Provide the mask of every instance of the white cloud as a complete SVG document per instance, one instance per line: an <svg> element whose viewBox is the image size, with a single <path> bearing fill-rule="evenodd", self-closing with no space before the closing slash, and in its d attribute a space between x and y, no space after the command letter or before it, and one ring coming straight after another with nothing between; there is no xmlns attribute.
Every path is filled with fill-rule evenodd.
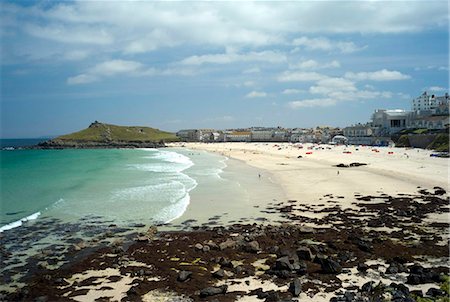
<svg viewBox="0 0 450 302"><path fill-rule="evenodd" d="M98 64L90 69L90 73L100 75L106 76L110 76L118 74L134 74L146 72L143 64L139 62L134 61L120 60L109 60L111 61L106 61Z"/></svg>
<svg viewBox="0 0 450 302"><path fill-rule="evenodd" d="M81 74L73 77L69 77L67 80L67 84L72 85L83 84L90 83L94 82L98 80L97 77L94 76L89 74Z"/></svg>
<svg viewBox="0 0 450 302"><path fill-rule="evenodd" d="M355 91L357 90L353 82L343 78L324 78L326 79L319 80L316 85L317 86L311 86L309 90L311 94L322 94L327 95L334 92L339 91L343 91L348 92Z"/></svg>
<svg viewBox="0 0 450 302"><path fill-rule="evenodd" d="M339 61L335 60L325 63L320 63L314 60L309 59L311 60L303 60L298 63L294 64L290 64L289 67L291 69L313 70L325 69L330 68L338 68L341 66Z"/></svg>
<svg viewBox="0 0 450 302"><path fill-rule="evenodd" d="M388 91L377 91L370 87L371 90L359 90L355 82L346 78L338 77L325 77L318 80L314 85L309 88L309 93L312 95L318 95L318 98L311 98L289 102L288 106L295 109L299 108L326 107L333 106L343 102L370 100L385 98L392 98L392 93Z"/></svg>
<svg viewBox="0 0 450 302"><path fill-rule="evenodd" d="M442 87L436 86L432 86L428 88L429 91L436 92L441 92L446 91L449 89Z"/></svg>
<svg viewBox="0 0 450 302"><path fill-rule="evenodd" d="M106 45L114 43L114 36L104 29L91 26L79 25L80 26L68 25L53 24L42 26L35 24L25 24L24 31L30 35L39 38L56 41L61 43L76 44Z"/></svg>
<svg viewBox="0 0 450 302"><path fill-rule="evenodd" d="M180 63L184 65L191 65L214 64L227 64L239 62L253 62L276 63L281 63L287 61L286 55L282 53L271 51L263 51L261 52L251 52L242 54L236 53L210 54L207 55L193 56L183 59Z"/></svg>
<svg viewBox="0 0 450 302"><path fill-rule="evenodd" d="M246 98L262 98L267 96L267 93L266 93L262 91L253 91L249 93L246 96Z"/></svg>
<svg viewBox="0 0 450 302"><path fill-rule="evenodd" d="M411 77L402 73L398 71L393 71L385 69L383 69L378 71L372 72L358 72L360 73L347 72L345 75L346 78L358 81L370 80L375 81L386 81L403 80L410 79Z"/></svg>
<svg viewBox="0 0 450 302"><path fill-rule="evenodd" d="M353 42L330 39L327 35L334 34L396 33L415 32L437 28L446 30L448 26L448 9L446 1L397 1L387 4L381 1L337 2L320 1L298 2L247 2L237 5L232 2L190 2L189 6L171 1L129 1L123 2L83 1L63 2L53 4L43 5L39 3L29 6L17 5L13 3L2 3L2 32L17 36L21 34L48 41L41 44L42 51L53 53L56 47L67 47L90 45L96 46L95 54L109 54L114 51L131 55L154 51L166 47L197 47L201 46L250 48L288 44L292 37L296 35L295 44L302 49L349 53L359 50L364 47ZM18 49L30 56L35 49L19 39L10 46L19 58Z"/></svg>
<svg viewBox="0 0 450 302"><path fill-rule="evenodd" d="M319 98L317 99L309 99L293 101L288 103L288 106L293 109L305 108L320 107L325 107L334 106L336 103L336 101L330 98Z"/></svg>
<svg viewBox="0 0 450 302"><path fill-rule="evenodd" d="M343 53L352 53L363 49L367 46L359 47L352 42L337 41L333 41L327 38L321 37L313 38L309 38L304 36L299 38L293 39L295 40L291 43L295 46L299 46L307 50L336 51Z"/></svg>
<svg viewBox="0 0 450 302"><path fill-rule="evenodd" d="M327 76L314 72L302 72L290 71L286 71L277 77L278 82L302 82L315 81L323 79L327 77Z"/></svg>
<svg viewBox="0 0 450 302"><path fill-rule="evenodd" d="M252 74L259 73L261 72L260 68L256 67L252 67L254 68L245 69L242 73L245 74Z"/></svg>
<svg viewBox="0 0 450 302"><path fill-rule="evenodd" d="M101 62L90 68L85 73L72 77L68 78L67 83L70 84L84 84L93 82L99 80L103 77L108 77L120 75L127 76L171 76L175 75L188 76L194 75L196 72L189 69L177 68L160 69L150 68L139 62L127 60L108 60L110 61Z"/></svg>
<svg viewBox="0 0 450 302"><path fill-rule="evenodd" d="M304 90L296 89L286 89L284 90L283 90L282 94L288 95L292 94L296 94L304 92Z"/></svg>

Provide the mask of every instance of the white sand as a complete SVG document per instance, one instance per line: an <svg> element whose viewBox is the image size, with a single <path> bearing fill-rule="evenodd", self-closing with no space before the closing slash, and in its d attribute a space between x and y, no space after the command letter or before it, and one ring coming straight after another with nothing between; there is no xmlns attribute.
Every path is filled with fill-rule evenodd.
<svg viewBox="0 0 450 302"><path fill-rule="evenodd" d="M188 148L214 152L243 161L249 165L270 172L283 189L287 198L297 200L304 204L317 204L320 198L327 194L346 197L347 204L340 203L341 207L351 207L352 198L355 193L366 195L385 193L390 194L406 193L411 194L417 192L417 186L430 189L436 186L442 187L448 191L449 159L430 157L432 152L428 150L380 147L343 146L279 143L216 143L212 144L198 143L171 144L178 147L184 145ZM337 168L333 166L340 163L349 164L353 162L367 163L367 166L344 168ZM347 151L352 153L343 153Z"/></svg>

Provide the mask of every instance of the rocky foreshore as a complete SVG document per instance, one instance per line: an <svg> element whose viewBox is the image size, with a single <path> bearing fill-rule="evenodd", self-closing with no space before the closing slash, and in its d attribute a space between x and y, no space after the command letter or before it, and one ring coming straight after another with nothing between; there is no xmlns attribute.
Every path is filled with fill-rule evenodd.
<svg viewBox="0 0 450 302"><path fill-rule="evenodd" d="M126 148L161 148L165 147L165 143L162 141L158 142L148 141L94 141L56 140L50 140L38 144L38 145L27 147L24 148L29 149L103 149Z"/></svg>
<svg viewBox="0 0 450 302"><path fill-rule="evenodd" d="M305 208L300 202L293 200L270 205L261 212L280 213L290 222L265 224L236 224L228 226L214 226L215 221L198 226L193 219L172 227L173 230L159 231L155 226L143 228L121 239L116 238L123 231L112 223L101 230L101 238L88 242L71 237L72 246L61 255L51 250L27 261L29 273L22 277L25 286L12 292L3 291L1 298L6 301L243 301L420 301L448 301L449 269L449 223L430 222L429 215L448 214L449 200L444 189L437 187L432 190L420 189L416 194L393 196L382 194L375 196L356 196L355 209L339 209L340 196L324 195L324 203L330 205L319 210ZM14 236L4 232L1 238L5 247L2 251L3 265L12 261L17 242L11 245ZM55 263L55 258L66 262L57 268L53 268L47 263ZM324 218L308 218L307 212L325 214ZM63 233L70 235L71 229L65 225ZM46 260L46 264L35 265L38 260ZM429 300L420 300L422 296Z"/></svg>

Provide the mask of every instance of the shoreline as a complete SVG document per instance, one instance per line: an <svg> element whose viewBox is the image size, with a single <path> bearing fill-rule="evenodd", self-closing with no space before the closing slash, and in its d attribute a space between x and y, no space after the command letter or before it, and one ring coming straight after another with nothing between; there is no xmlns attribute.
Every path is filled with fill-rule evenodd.
<svg viewBox="0 0 450 302"><path fill-rule="evenodd" d="M186 226L183 222L190 221L189 225L216 226L220 225L225 226L235 223L275 223L282 218L258 212L257 209L265 207L268 203L281 202L287 199L279 183L275 182L273 174L270 171L248 165L240 159L229 158L224 156L226 163L213 187L211 187L211 183L204 183L200 182L194 189L189 192L190 196L190 202L185 212L179 217L169 223L168 230L181 229ZM176 152L182 150L181 148L167 148ZM223 191L224 186L236 192ZM189 168L182 172L190 176ZM206 153L215 154L207 151L201 151Z"/></svg>
<svg viewBox="0 0 450 302"><path fill-rule="evenodd" d="M109 301L125 299L132 301L219 301L223 302L286 301L328 301L332 298L342 299L377 299L400 296L406 299L415 299L419 296L441 297L449 294L442 291L449 280L449 209L448 184L442 181L448 168L448 162L429 158L426 153L415 150L406 150L410 155L386 153L392 151L386 148L378 152L352 149L350 154L342 147L331 149L305 145L303 149L292 149L292 145L244 144L206 144L195 147L213 150L231 157L226 173L237 174L258 190L256 171L268 171L272 176L276 186L280 185L286 194L284 200L270 201L257 197L254 204L246 205L249 212L240 214L246 218L264 216L273 217L269 222L256 219L228 222L219 215L223 211L214 207L217 203L193 199L188 207L193 212L182 216L172 228L150 226L138 223L124 230L109 222L97 222L95 216L85 231L78 226L43 220L24 224L19 233L29 237L34 231L44 239L42 229L70 236L72 245L63 249L59 244L43 251L27 260L25 267L29 272L24 276L25 287L12 292L0 291L0 296L7 300L29 301L39 298L43 301L61 300L66 301ZM16 236L8 232L0 233L0 239L16 246ZM79 241L79 233L94 231L95 237L88 241ZM13 265L18 262L4 249L1 254ZM194 213L202 214L207 223L189 218ZM390 171L403 168L402 174L394 175ZM226 199L227 195L216 191L212 194ZM433 170L434 174L421 177L421 173ZM316 158L308 159L306 152L313 152ZM357 167L348 165L355 162L366 165ZM63 266L55 266L62 258Z"/></svg>
<svg viewBox="0 0 450 302"><path fill-rule="evenodd" d="M389 148L360 147L356 146L335 146L304 144L302 149L298 149L296 144L268 143L219 143L213 144L191 143L184 143L185 147L222 154L242 161L251 166L267 170L274 175L276 180L282 187L288 199L295 199L304 202L311 201L317 201L323 191L322 185L326 184L327 192L351 197L355 192L363 194L374 194L381 191L387 194L407 193L414 192L419 187L431 189L436 186L449 190L448 176L449 171L448 162L445 158L430 158L431 151L419 149ZM347 168L338 168L334 166L342 163L347 165L353 162L366 163L366 166ZM370 150L383 150L377 152Z"/></svg>

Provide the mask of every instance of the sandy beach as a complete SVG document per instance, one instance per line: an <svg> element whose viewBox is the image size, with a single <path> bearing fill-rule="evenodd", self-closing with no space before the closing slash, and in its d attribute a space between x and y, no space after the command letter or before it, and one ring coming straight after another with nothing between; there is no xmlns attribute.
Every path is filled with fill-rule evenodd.
<svg viewBox="0 0 450 302"><path fill-rule="evenodd" d="M448 159L430 157L431 151L414 149L271 143L176 143L169 147L213 152L230 158L223 172L239 179L240 185L248 187L248 194L254 195L245 202L227 200L225 191L204 196L194 190L187 211L170 224L156 227L140 224L126 231L109 222L98 225L98 236L88 241L73 240L73 246L61 254L47 249L31 259L25 267L30 270L25 288L2 294L6 300L81 301L219 301L227 302L280 301L416 301L418 297L441 298L448 294L449 238ZM53 232L65 232L76 226L48 223ZM64 266L57 268L49 266L58 259L65 261ZM15 237L6 232L4 240L12 241ZM4 257L9 257L8 251L3 251ZM29 229L42 227L36 224ZM20 230L27 232L27 225Z"/></svg>
<svg viewBox="0 0 450 302"><path fill-rule="evenodd" d="M436 186L444 188L448 191L449 161L445 158L430 157L432 151L420 149L390 148L386 147L317 145L309 144L267 143L220 143L216 144L194 143L177 143L172 146L184 146L188 148L215 152L242 161L251 166L261 169L266 170L283 189L287 198L300 201L305 204L317 204L324 194L331 194L345 197L346 203L341 206L350 206L355 193L366 195L381 193L389 194L408 193L416 192L418 188L432 188ZM338 168L334 166L342 163L348 165L355 162L368 164L364 166L347 168Z"/></svg>

